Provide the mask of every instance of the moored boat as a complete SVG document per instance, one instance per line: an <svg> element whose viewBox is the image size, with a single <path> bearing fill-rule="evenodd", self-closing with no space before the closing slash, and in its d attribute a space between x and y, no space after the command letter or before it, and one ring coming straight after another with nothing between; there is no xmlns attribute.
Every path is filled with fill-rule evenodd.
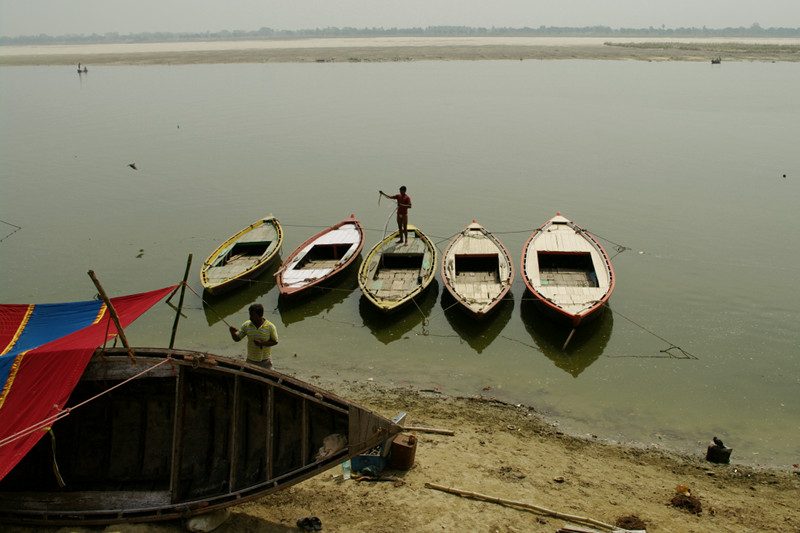
<svg viewBox="0 0 800 533"><path fill-rule="evenodd" d="M278 220L271 214L243 229L229 238L210 254L201 267L201 284L210 295L222 293L253 279L271 264L279 254L283 240L283 230Z"/></svg>
<svg viewBox="0 0 800 533"><path fill-rule="evenodd" d="M607 253L594 237L568 219L558 214L535 230L524 246L521 265L524 283L539 305L546 313L560 321L565 322L574 328L597 314L610 297L615 285L615 276Z"/></svg>
<svg viewBox="0 0 800 533"><path fill-rule="evenodd" d="M408 243L404 244L394 241L400 236L397 230L379 242L372 248L360 267L358 278L359 286L368 301L382 311L386 312L394 310L409 302L427 288L435 278L438 253L433 243L418 227L408 224Z"/></svg>
<svg viewBox="0 0 800 533"><path fill-rule="evenodd" d="M441 271L445 287L462 307L479 318L485 317L507 294L513 282L514 276L513 265L509 252L498 238L477 222L473 221L460 232L450 243L443 254Z"/></svg>
<svg viewBox="0 0 800 533"><path fill-rule="evenodd" d="M361 252L364 242L364 231L362 225L352 214L350 217L308 239L296 249L292 253L284 262L276 276L278 288L281 294L288 296L296 294L321 284L339 274L353 263Z"/></svg>
<svg viewBox="0 0 800 533"><path fill-rule="evenodd" d="M198 352L152 348L135 348L136 363L125 349L97 350L70 397L70 407L91 399L52 426L53 439L43 438L0 483L0 522L59 525L85 525L172 519L217 510L266 495L297 483L371 449L400 432L401 428L390 420L324 390L278 372L251 365L243 361Z"/></svg>

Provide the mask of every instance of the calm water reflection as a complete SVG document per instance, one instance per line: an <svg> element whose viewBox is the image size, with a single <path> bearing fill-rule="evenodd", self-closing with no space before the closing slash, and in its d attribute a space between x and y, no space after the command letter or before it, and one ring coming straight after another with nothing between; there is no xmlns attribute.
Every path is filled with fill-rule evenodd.
<svg viewBox="0 0 800 533"><path fill-rule="evenodd" d="M576 378L603 354L611 337L613 325L613 311L607 308L601 311L599 316L577 328L570 338L572 328L552 321L539 310L533 296L527 292L521 303L520 314L526 328L538 349L559 368Z"/></svg>
<svg viewBox="0 0 800 533"><path fill-rule="evenodd" d="M427 319L431 314L436 303L439 289L438 280L433 280L425 291L407 305L391 313L384 313L377 309L363 294L359 299L359 313L365 326L377 340L384 344L389 344L399 340L406 339L408 334L416 328L420 328L420 332L424 334L424 329Z"/></svg>
<svg viewBox="0 0 800 533"><path fill-rule="evenodd" d="M357 276L358 270L363 260L363 256L359 255L349 267L333 279L327 281L325 285L312 288L291 297L279 295L277 308L283 325L287 326L321 314L326 315L332 311L335 306L345 301L354 291L358 291Z"/></svg>
<svg viewBox="0 0 800 533"><path fill-rule="evenodd" d="M219 322L224 321L231 325L238 327L247 319L247 308L254 302L261 300L264 295L276 286L275 275L281 263L280 254L274 262L261 274L227 293L213 295L203 290L202 297L202 304L206 320L209 326L213 326ZM189 281L190 285L194 285L193 281Z"/></svg>
<svg viewBox="0 0 800 533"><path fill-rule="evenodd" d="M800 172L796 143L800 136L800 63L660 63L584 61L446 62L365 64L255 64L94 68L80 78L71 67L0 67L0 220L3 224L0 258L2 302L54 302L90 299L96 291L85 272L92 268L112 297L167 286L182 280L188 253L195 257L189 281L198 290L200 259L249 222L273 212L285 228L284 250L292 250L313 234L354 213L365 226L367 243L377 242L392 219L390 202L377 203L377 191L407 186L413 203L409 221L444 245L473 218L499 235L518 265L526 237L558 210L599 238L612 254L611 241L631 248L611 259L618 279L611 307L598 322L580 328L564 351L560 350L568 334L529 311L519 275L505 304L489 320L475 324L449 307L438 283L413 306L387 317L366 306L350 272L326 290L294 303L280 299L271 271L239 291L206 302L189 291L175 346L243 356L243 345L232 343L223 320L239 326L251 301L262 302L282 341L273 351L276 366L301 378L364 379L468 395L490 391L502 400L533 405L557 418L571 431L694 451L715 434L735 449L735 461L787 465L800 461L799 354L800 242L796 235ZM129 327L128 338L137 345L164 346L169 340L175 310L161 304ZM672 343L697 356L693 360L662 357Z"/></svg>
<svg viewBox="0 0 800 533"><path fill-rule="evenodd" d="M515 303L512 297L506 296L495 308L492 312L482 320L478 320L457 303L448 290L442 290L441 306L444 310L444 314L449 324L452 328L467 345L480 354L500 335L512 316Z"/></svg>

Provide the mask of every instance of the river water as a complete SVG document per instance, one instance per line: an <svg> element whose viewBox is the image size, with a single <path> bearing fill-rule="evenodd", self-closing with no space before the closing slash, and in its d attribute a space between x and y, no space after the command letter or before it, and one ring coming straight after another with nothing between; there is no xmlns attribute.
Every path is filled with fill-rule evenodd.
<svg viewBox="0 0 800 533"><path fill-rule="evenodd" d="M734 462L785 467L800 461L800 350L798 202L800 198L800 65L793 63L666 63L579 61L264 64L95 67L82 76L65 67L0 67L0 259L3 303L38 303L91 299L96 291L86 271L93 270L110 296L141 292L180 282L191 253L190 287L200 293L199 264L221 241L263 215L274 213L285 227L284 258L308 237L354 213L367 228L367 250L391 227L392 206L376 194L406 185L414 204L409 218L444 249L449 239L474 219L498 234L519 264L523 244L532 230L559 211L596 235L612 257L618 284L604 316L581 329L562 351L567 334L532 309L518 274L510 297L492 318L478 324L451 307L440 280L414 306L389 317L379 316L361 296L353 272L318 294L295 303L278 298L271 271L243 290L205 301L189 290L175 346L241 356L245 346L230 342L225 323L240 325L252 300L262 302L281 337L273 353L277 368L304 378L358 380L465 395L483 395L534 406L570 432L700 453L715 434L733 448ZM174 310L162 303L127 330L133 345L168 345Z"/></svg>

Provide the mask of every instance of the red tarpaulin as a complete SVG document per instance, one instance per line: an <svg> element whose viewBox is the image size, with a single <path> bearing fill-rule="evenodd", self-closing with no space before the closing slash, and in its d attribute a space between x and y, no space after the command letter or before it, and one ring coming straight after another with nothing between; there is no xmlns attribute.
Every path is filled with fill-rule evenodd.
<svg viewBox="0 0 800 533"><path fill-rule="evenodd" d="M44 430L38 430L20 438L12 438L17 434L48 419L62 410L96 348L116 336L117 330L104 303L98 300L56 304L0 305L0 479L4 478L44 434ZM141 294L112 298L111 303L118 316L121 327L125 328L143 313L175 289L175 286Z"/></svg>

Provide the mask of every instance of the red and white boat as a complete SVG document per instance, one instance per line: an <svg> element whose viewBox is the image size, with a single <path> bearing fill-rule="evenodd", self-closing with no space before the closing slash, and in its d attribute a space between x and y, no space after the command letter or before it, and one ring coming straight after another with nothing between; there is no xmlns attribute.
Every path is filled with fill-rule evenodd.
<svg viewBox="0 0 800 533"><path fill-rule="evenodd" d="M454 237L443 254L441 274L446 288L462 307L479 318L484 317L504 298L512 285L514 276L513 265L509 252L499 239L480 224L474 221Z"/></svg>
<svg viewBox="0 0 800 533"><path fill-rule="evenodd" d="M326 282L352 264L360 254L364 243L364 231L360 222L352 214L350 217L308 239L296 249L292 253L284 262L276 275L280 293L287 296L295 294Z"/></svg>
<svg viewBox="0 0 800 533"><path fill-rule="evenodd" d="M615 277L608 254L593 236L557 212L557 215L535 230L523 248L521 267L525 284L545 312L560 321L575 327L599 313L610 297L615 285Z"/></svg>

